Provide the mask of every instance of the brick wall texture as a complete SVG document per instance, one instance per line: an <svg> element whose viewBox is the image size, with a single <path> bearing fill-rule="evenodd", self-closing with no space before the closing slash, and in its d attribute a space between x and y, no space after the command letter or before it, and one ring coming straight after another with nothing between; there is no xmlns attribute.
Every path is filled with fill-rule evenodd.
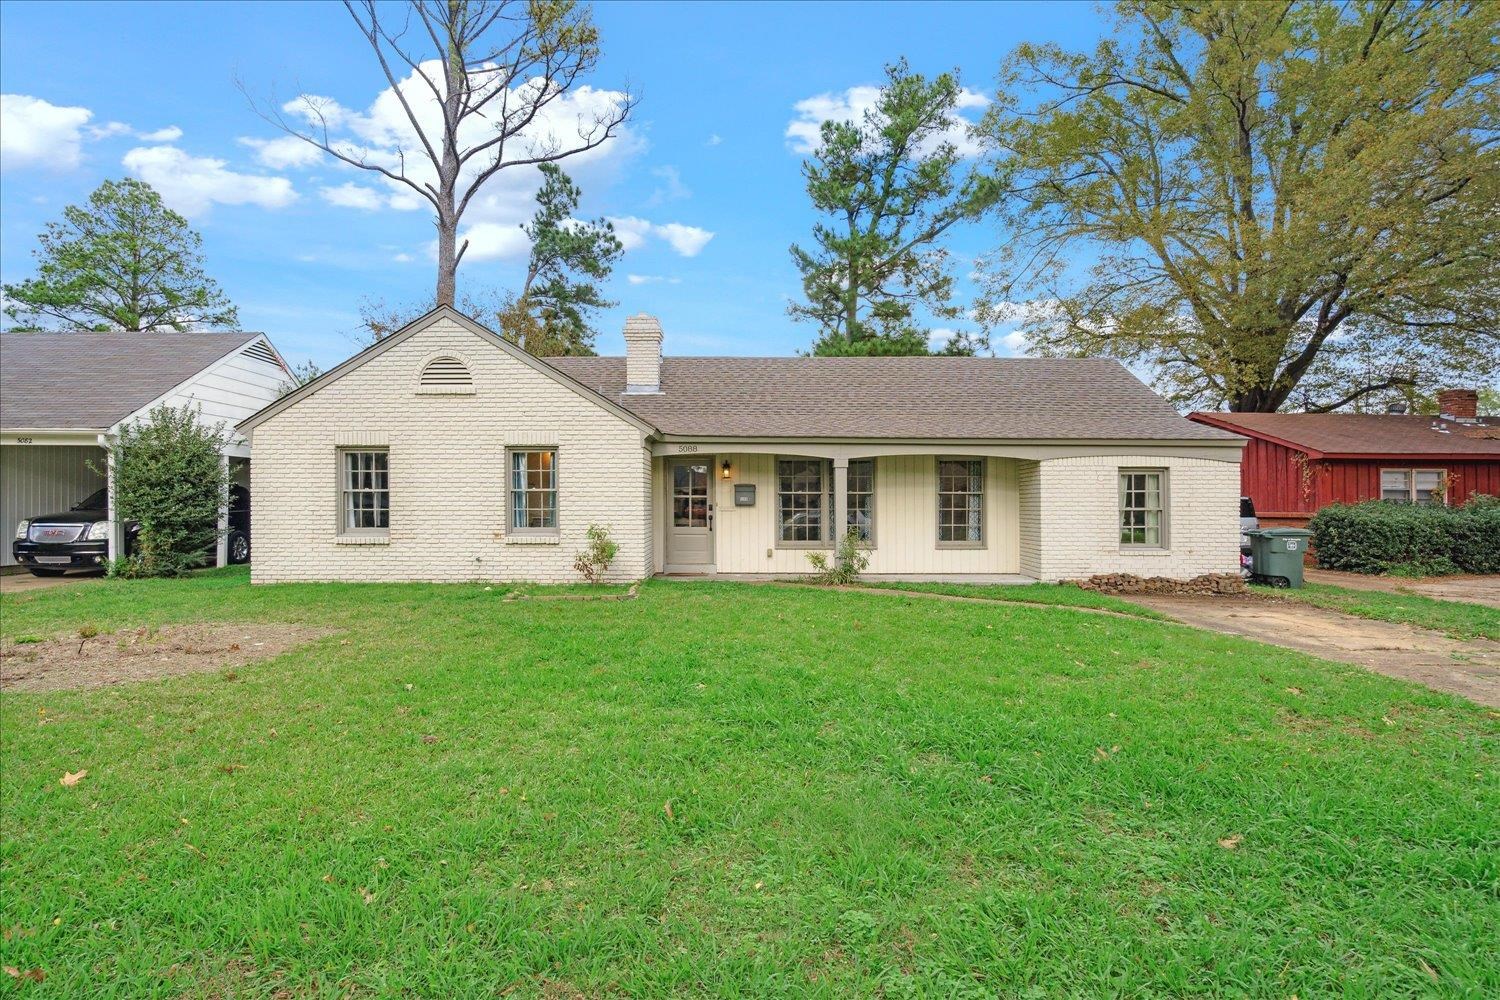
<svg viewBox="0 0 1500 1000"><path fill-rule="evenodd" d="M254 509L252 580L258 583L298 580L579 581L572 565L591 523L606 526L621 549L608 574L617 581L638 579L651 573L650 456L639 428L455 323L441 319L259 425L253 430L252 490ZM338 448L360 445L388 447L391 491L389 535L383 542L338 537ZM529 445L557 447L559 537L545 540L508 535L506 448ZM426 362L443 355L460 358L474 375L473 395L418 394L418 377Z"/></svg>
<svg viewBox="0 0 1500 1000"><path fill-rule="evenodd" d="M1019 463L1021 573L1046 581L1079 578L1101 573L1125 573L1186 579L1205 573L1238 572L1239 534L1238 523L1239 467L1236 463L1193 458L1137 455L1064 458ZM1118 537L1119 471L1126 468L1167 470L1168 539L1160 550L1123 548Z"/></svg>

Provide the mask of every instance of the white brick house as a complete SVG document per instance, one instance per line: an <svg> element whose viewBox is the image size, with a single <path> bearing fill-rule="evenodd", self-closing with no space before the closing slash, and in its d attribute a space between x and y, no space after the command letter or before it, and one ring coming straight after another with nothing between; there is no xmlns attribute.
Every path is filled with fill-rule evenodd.
<svg viewBox="0 0 1500 1000"><path fill-rule="evenodd" d="M663 358L661 326L644 314L626 322L627 358L534 358L459 312L443 306L239 424L255 447L256 583L295 580L576 581L573 561L591 524L605 526L620 548L609 575L622 581L657 574L794 574L808 571L808 554L831 549L839 526L857 532L869 548L871 577L909 575L1056 580L1110 571L1182 577L1237 569L1240 437L1188 421L1115 362L1092 359L876 358Z"/></svg>

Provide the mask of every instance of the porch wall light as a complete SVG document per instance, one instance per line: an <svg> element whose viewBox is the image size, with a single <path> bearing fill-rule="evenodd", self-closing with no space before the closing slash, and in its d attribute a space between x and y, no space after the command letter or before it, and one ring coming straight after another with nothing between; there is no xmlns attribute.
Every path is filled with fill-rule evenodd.
<svg viewBox="0 0 1500 1000"><path fill-rule="evenodd" d="M731 479L731 464L729 460L725 459L722 463L721 468L721 478L725 480Z"/></svg>

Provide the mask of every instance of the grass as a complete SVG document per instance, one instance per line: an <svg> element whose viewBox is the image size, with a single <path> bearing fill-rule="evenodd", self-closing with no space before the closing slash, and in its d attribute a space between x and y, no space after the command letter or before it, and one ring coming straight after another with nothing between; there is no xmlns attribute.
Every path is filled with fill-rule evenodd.
<svg viewBox="0 0 1500 1000"><path fill-rule="evenodd" d="M1168 616L1120 598L1085 590L1073 585L1036 583L1023 585L928 582L862 581L859 585L864 587L1024 603L1101 609L1153 620L1169 620Z"/></svg>
<svg viewBox="0 0 1500 1000"><path fill-rule="evenodd" d="M1457 639L1487 638L1500 641L1500 611L1482 605L1454 600L1436 599L1417 594L1353 589L1330 585L1309 583L1298 589L1278 589L1256 586L1252 590L1263 595L1304 603L1358 617L1409 625L1444 632Z"/></svg>
<svg viewBox="0 0 1500 1000"><path fill-rule="evenodd" d="M0 698L0 964L47 975L20 985L29 996L844 996L1480 996L1500 993L1495 713L1403 683L1286 651L1166 624L1073 612L735 584L650 582L633 602L504 602L478 585L294 585L252 588L235 570L182 581L88 583L0 599L3 634L49 635L203 620L300 622L343 630L302 650L238 671L83 692Z"/></svg>

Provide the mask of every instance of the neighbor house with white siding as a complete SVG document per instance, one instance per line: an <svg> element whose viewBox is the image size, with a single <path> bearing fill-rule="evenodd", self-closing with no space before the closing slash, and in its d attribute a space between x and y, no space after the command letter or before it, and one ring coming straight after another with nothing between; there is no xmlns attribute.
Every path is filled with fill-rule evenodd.
<svg viewBox="0 0 1500 1000"><path fill-rule="evenodd" d="M0 525L6 533L1 565L14 564L10 542L18 524L37 515L67 510L97 490L108 488L107 448L120 429L160 405L194 408L206 425L223 424L230 435L222 456L236 482L249 482L250 445L234 426L275 400L293 378L284 361L266 336L258 333L79 333L0 333ZM122 552L121 526L109 503L109 557ZM221 537L218 561L226 560Z"/></svg>
<svg viewBox="0 0 1500 1000"><path fill-rule="evenodd" d="M605 526L620 548L609 575L621 581L658 574L771 576L807 573L810 553L832 550L838 536L852 530L869 551L869 575L1054 580L1110 572L1181 577L1238 569L1239 436L1187 420L1116 362L1096 359L966 358L663 358L661 324L644 314L626 321L626 357L536 358L452 308L440 307L239 424L255 446L251 483L256 500L255 582L299 580L570 581L589 526Z"/></svg>

